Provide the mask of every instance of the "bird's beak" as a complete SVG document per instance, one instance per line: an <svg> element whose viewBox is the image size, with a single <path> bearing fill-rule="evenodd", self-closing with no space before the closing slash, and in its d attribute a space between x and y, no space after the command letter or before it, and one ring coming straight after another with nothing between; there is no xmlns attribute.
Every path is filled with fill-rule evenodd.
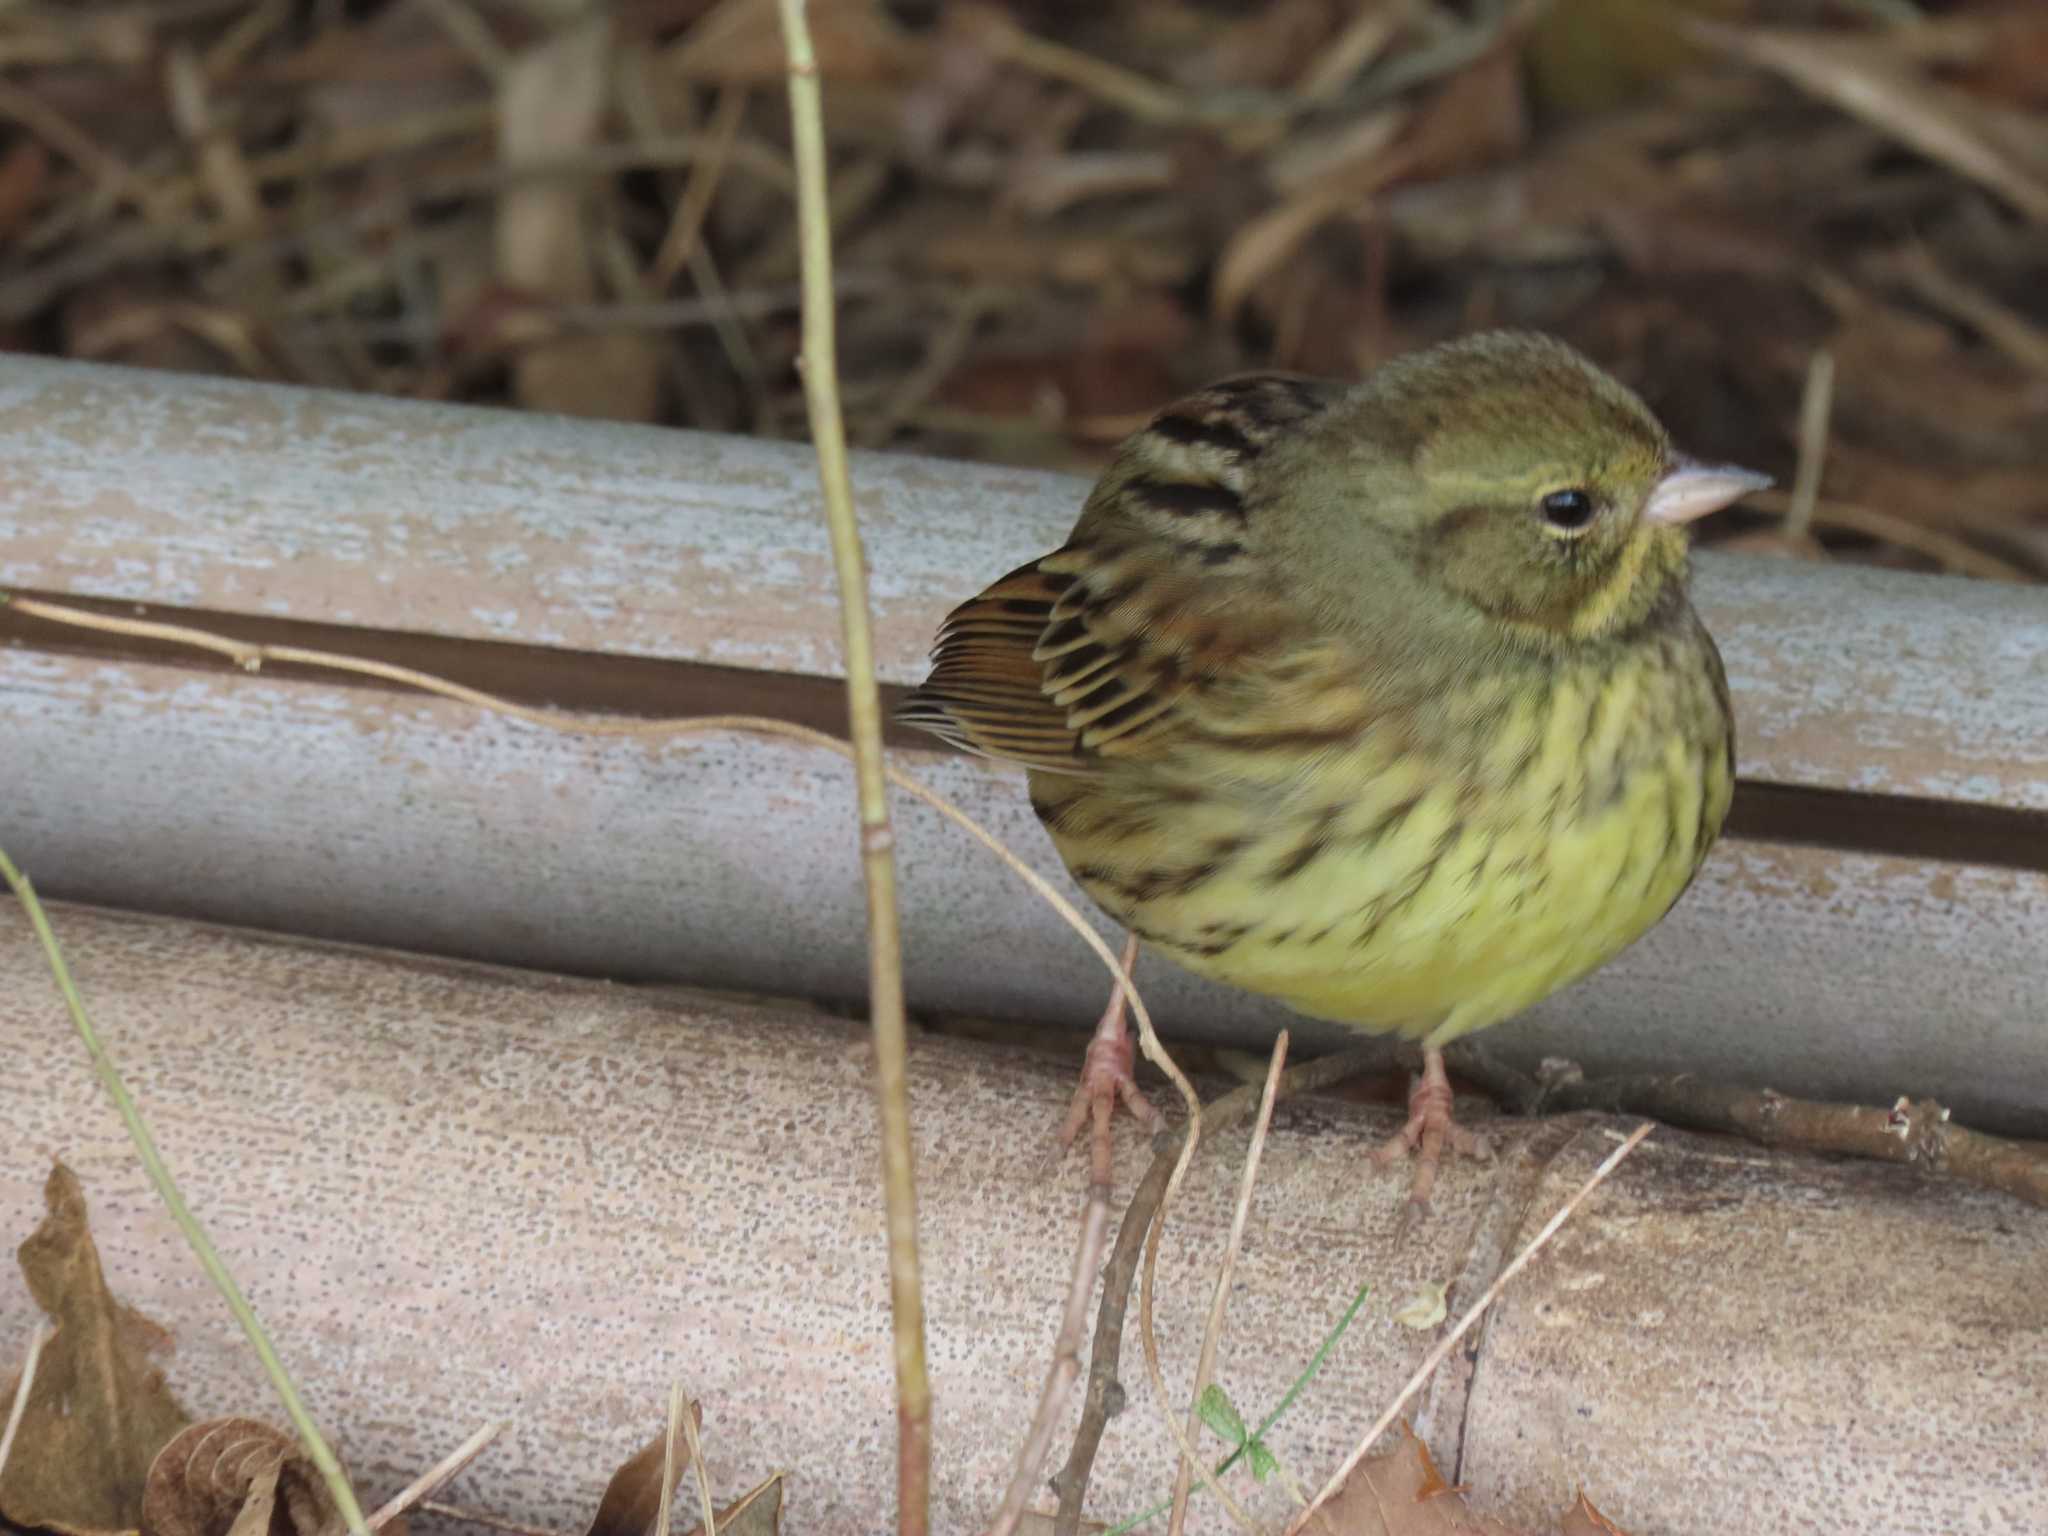
<svg viewBox="0 0 2048 1536"><path fill-rule="evenodd" d="M1653 489L1645 505L1643 516L1648 522L1680 526L1717 511L1754 492L1771 486L1772 477L1730 465L1703 465L1681 458Z"/></svg>

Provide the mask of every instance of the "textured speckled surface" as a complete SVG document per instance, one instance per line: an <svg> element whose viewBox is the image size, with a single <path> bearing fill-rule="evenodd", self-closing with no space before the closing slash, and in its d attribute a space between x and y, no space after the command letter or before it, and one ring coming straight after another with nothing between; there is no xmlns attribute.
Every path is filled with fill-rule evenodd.
<svg viewBox="0 0 2048 1536"><path fill-rule="evenodd" d="M839 673L838 619L811 453L799 445L7 357L0 371L0 583L171 604L816 674ZM2048 808L2048 591L1852 568L1710 554L1699 562L1699 603L1725 652L1736 704L1743 775L1778 782ZM939 618L980 584L1063 541L1088 487L1072 477L900 456L856 456L856 496L870 563L878 671L885 681L915 681Z"/></svg>
<svg viewBox="0 0 2048 1536"><path fill-rule="evenodd" d="M848 771L840 761L791 744L714 735L654 743L562 736L411 695L0 650L0 701L13 780L0 804L0 841L56 895L276 929L628 979L663 978L818 997L865 995L865 944ZM1490 1046L1527 1063L1558 1053L1598 1070L1689 1070L1797 1094L1888 1103L1900 1093L1938 1096L1979 1127L2048 1134L2048 1034L2039 1023L2048 949L2048 875L1746 843L1723 843L1668 920L1602 972L1486 1036ZM972 843L920 806L898 800L909 996L916 1007L1085 1025L1101 1008L1102 972L1067 928ZM1140 978L1168 1034L1258 1044L1287 1022L1327 1041L1335 1032L1154 961ZM956 755L901 753L898 761L958 800L1082 902L1031 815L1018 774Z"/></svg>
<svg viewBox="0 0 2048 1536"><path fill-rule="evenodd" d="M375 1500L495 1416L515 1426L454 1496L562 1530L581 1529L609 1468L655 1429L672 1379L702 1398L716 1488L730 1494L773 1466L791 1470L791 1530L865 1536L887 1524L893 1422L871 1104L856 1031L798 1008L721 1002L60 907L54 915L88 1002L190 1196ZM1449 1475L1534 1523L1582 1485L1631 1530L1689 1536L1753 1530L2026 1533L2048 1528L2048 1475L2027 1449L2048 1441L2048 1225L2038 1211L1889 1168L1844 1168L1660 1131L1519 1281L1460 1369L1439 1379L1420 1422ZM1613 1144L1615 1126L1594 1118L1494 1127L1505 1153L1497 1176L1464 1164L1448 1174L1435 1221L1395 1241L1401 1182L1365 1175L1360 1158L1387 1117L1317 1100L1278 1114L1232 1297L1220 1376L1249 1416L1271 1405L1361 1280L1376 1286L1359 1320L1270 1443L1305 1480L1331 1465L1433 1340L1389 1316L1423 1281L1452 1281L1455 1310ZM1050 1339L1077 1216L1078 1165L1048 1179L1037 1140L1066 1093L1067 1064L949 1039L922 1038L911 1055L937 1416L936 1530L969 1530L995 1497ZM46 1157L62 1154L83 1177L110 1283L178 1335L172 1380L194 1410L272 1412L267 1390L146 1185L68 1029L19 912L0 908L0 1030L10 1157L0 1161L0 1234L23 1235L37 1218ZM1191 1181L1161 1257L1159 1325L1170 1381L1185 1382L1245 1139ZM1117 1516L1168 1481L1170 1461L1133 1343L1125 1376L1133 1404L1106 1441L1092 1511ZM25 1337L30 1303L13 1275L0 1277L0 1339ZM1128 1132L1117 1177L1127 1190L1139 1167ZM1269 1519L1284 1508L1272 1487L1249 1494ZM1226 1528L1198 1501L1195 1531Z"/></svg>

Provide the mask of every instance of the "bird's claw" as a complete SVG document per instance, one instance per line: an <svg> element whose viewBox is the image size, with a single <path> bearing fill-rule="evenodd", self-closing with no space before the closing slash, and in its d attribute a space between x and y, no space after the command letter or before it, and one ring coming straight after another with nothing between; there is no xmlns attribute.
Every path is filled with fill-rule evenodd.
<svg viewBox="0 0 2048 1536"><path fill-rule="evenodd" d="M1484 1160L1492 1157L1492 1148L1485 1138L1457 1123L1453 1114L1453 1094L1439 1055L1433 1052L1426 1054L1424 1074L1410 1087L1408 1118L1402 1127L1370 1155L1374 1167L1384 1169L1404 1155L1413 1154L1416 1160L1409 1204L1417 1214L1428 1214L1431 1196L1445 1147L1457 1154Z"/></svg>

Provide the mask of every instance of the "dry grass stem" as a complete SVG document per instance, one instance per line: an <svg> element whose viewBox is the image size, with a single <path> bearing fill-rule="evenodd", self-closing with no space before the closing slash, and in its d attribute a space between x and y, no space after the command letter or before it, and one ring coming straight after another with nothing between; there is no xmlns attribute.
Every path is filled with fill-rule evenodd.
<svg viewBox="0 0 2048 1536"><path fill-rule="evenodd" d="M1576 1209L1656 1127L1647 1121L1628 1135L1499 1274L1475 1304L1463 1314L1453 1329L1427 1354L1417 1370L1362 1437L1350 1457L1335 1471L1310 1503L1287 1526L1287 1536L1296 1536L1320 1507L1341 1489L1378 1439L1393 1424L1404 1406L1426 1383L1463 1337L1528 1263L1538 1254Z"/></svg>
<svg viewBox="0 0 2048 1536"><path fill-rule="evenodd" d="M699 1413L693 1404L693 1410L681 1414L682 1426L691 1454L695 1485L699 1496L702 1536L717 1536L713 1499L708 1469L705 1463L700 1430L697 1422Z"/></svg>
<svg viewBox="0 0 2048 1536"><path fill-rule="evenodd" d="M1279 1081L1290 1043L1290 1033L1283 1029L1274 1043L1262 1091L1227 1241L1218 1272L1191 1392L1186 1431L1189 1442L1198 1439L1201 1425L1198 1406L1212 1378L1233 1274L1269 1128ZM1183 1530L1195 1459L1184 1452L1176 1478L1167 1536L1179 1536Z"/></svg>
<svg viewBox="0 0 2048 1536"><path fill-rule="evenodd" d="M996 1513L988 1528L988 1536L1012 1536L1040 1477L1054 1431L1080 1372L1079 1353L1087 1322L1087 1312L1105 1248L1109 1214L1108 1189L1100 1181L1090 1181L1067 1294L1055 1340L1052 1360L1028 1434L1014 1461L1012 1474Z"/></svg>
<svg viewBox="0 0 2048 1536"><path fill-rule="evenodd" d="M931 1391L926 1362L906 1060L907 1042L896 875L882 744L882 713L874 666L867 579L847 463L846 436L837 393L838 374L825 142L819 73L803 0L779 0L797 178L803 337L799 360L839 589L846 680L869 922L870 1019L875 1045L898 1400L898 1529L902 1536L923 1536L929 1526Z"/></svg>
<svg viewBox="0 0 2048 1536"><path fill-rule="evenodd" d="M0 1472L4 1472L10 1458L16 1436L24 1416L35 1379L41 1353L49 1332L46 1324L39 1319L32 1328L17 1379L15 1392L4 1429L0 1431Z"/></svg>
<svg viewBox="0 0 2048 1536"><path fill-rule="evenodd" d="M423 1503L476 1460L490 1444L507 1426L502 1421L482 1426L446 1457L394 1496L369 1516L367 1523L372 1531L377 1531L414 1506Z"/></svg>
<svg viewBox="0 0 2048 1536"><path fill-rule="evenodd" d="M687 1416L684 1405L684 1395L681 1382L672 1384L668 1401L666 1427L663 1444L663 1467L653 1536L671 1536L673 1492L677 1478L676 1455L681 1423Z"/></svg>
<svg viewBox="0 0 2048 1536"><path fill-rule="evenodd" d="M1799 415L1797 468L1782 531L1789 538L1802 541L1808 534L1825 470L1829 425L1832 407L1835 366L1832 354L1824 349L1815 352L1809 362Z"/></svg>

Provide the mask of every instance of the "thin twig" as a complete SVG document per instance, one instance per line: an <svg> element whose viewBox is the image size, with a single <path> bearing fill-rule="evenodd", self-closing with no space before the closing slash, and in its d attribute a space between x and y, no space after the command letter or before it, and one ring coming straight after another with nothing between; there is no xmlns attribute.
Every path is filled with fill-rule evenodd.
<svg viewBox="0 0 2048 1536"><path fill-rule="evenodd" d="M35 1378L40 1356L48 1335L47 1325L39 1319L31 1331L4 1431L0 1431L0 1473L7 1466L18 1431L23 1419Z"/></svg>
<svg viewBox="0 0 2048 1536"><path fill-rule="evenodd" d="M720 90L707 133L711 145L708 156L692 164L682 196L649 270L649 282L654 289L665 293L694 251L728 164L748 102L748 93L742 85L728 84Z"/></svg>
<svg viewBox="0 0 2048 1536"><path fill-rule="evenodd" d="M1278 1082L1290 1043L1289 1032L1283 1029L1274 1042L1226 1245L1218 1272L1191 1393L1186 1431L1190 1442L1197 1438L1200 1427L1199 1404L1212 1376L1231 1284L1274 1105ZM1184 1455L1176 1479L1167 1536L1179 1536L1183 1529L1193 1473L1192 1459Z"/></svg>
<svg viewBox="0 0 2048 1536"><path fill-rule="evenodd" d="M1789 538L1797 540L1807 537L1824 474L1832 403L1835 366L1831 352L1819 348L1810 358L1800 409L1796 473L1782 532Z"/></svg>
<svg viewBox="0 0 2048 1536"><path fill-rule="evenodd" d="M1156 1270L1166 1218L1195 1149L1196 1139L1191 1133L1184 1143L1151 1222L1140 1279L1140 1336L1148 1374L1158 1399L1161 1418L1186 1461L1197 1469L1209 1491L1214 1494L1234 1521L1252 1536L1259 1536L1259 1527L1246 1510L1225 1488L1196 1451L1192 1439L1173 1412L1171 1398L1160 1361L1157 1337L1153 1318L1156 1289ZM1197 1128L1191 1121L1190 1133Z"/></svg>
<svg viewBox="0 0 2048 1536"><path fill-rule="evenodd" d="M673 1491L677 1475L676 1458L677 1442L680 1437L680 1421L685 1417L683 1388L680 1381L672 1384L669 1396L666 1426L663 1442L663 1467L653 1536L670 1536L671 1530Z"/></svg>
<svg viewBox="0 0 2048 1536"><path fill-rule="evenodd" d="M704 1536L716 1536L716 1525L708 1469L705 1464L698 1422L701 1409L696 1405L692 1405L692 1410L682 1415L682 1425L690 1450L701 1509L701 1530Z"/></svg>
<svg viewBox="0 0 2048 1536"><path fill-rule="evenodd" d="M369 1529L349 1481L311 1416L248 1301L183 1198L120 1074L98 1037L41 904L28 879L0 849L0 873L26 911L75 1026L101 1082L128 1131L147 1176L257 1354L302 1442L353 1536L369 1536Z"/></svg>
<svg viewBox="0 0 2048 1536"><path fill-rule="evenodd" d="M502 1422L485 1424L446 1457L389 1500L369 1517L368 1523L372 1531L377 1531L415 1505L422 1503L472 1463L507 1426Z"/></svg>
<svg viewBox="0 0 2048 1536"><path fill-rule="evenodd" d="M2011 1195L2038 1206L2048 1206L2048 1145L2000 1137L1954 1125L1946 1108L1933 1101L1901 1098L1889 1108L1788 1098L1773 1091L1717 1083L1682 1073L1565 1080L1544 1092L1542 1107L1551 1112L1582 1109L1649 1115L1668 1124L1744 1137L1761 1145L1921 1167Z"/></svg>
<svg viewBox="0 0 2048 1536"><path fill-rule="evenodd" d="M881 704L874 667L866 571L848 470L845 431L838 396L830 221L820 81L803 0L779 0L796 168L801 278L804 290L800 365L839 588L849 717L857 785L862 863L868 906L870 1023L874 1034L898 1401L898 1529L902 1536L923 1536L929 1527L931 1391L926 1362L906 1060L907 1042L894 845L884 769Z"/></svg>
<svg viewBox="0 0 2048 1536"><path fill-rule="evenodd" d="M1463 1337L1526 1265L1544 1247L1576 1209L1656 1127L1648 1121L1629 1134L1506 1267L1456 1325L1431 1351L1360 1441L1348 1459L1333 1473L1313 1500L1287 1526L1287 1536L1295 1536L1322 1505L1342 1487L1382 1433L1394 1422L1403 1407L1426 1383Z"/></svg>
<svg viewBox="0 0 2048 1536"><path fill-rule="evenodd" d="M1086 1326L1088 1304L1101 1263L1109 1219L1109 1189L1103 1182L1091 1180L1062 1316L1054 1344L1053 1357L1026 1440L1014 1460L1012 1474L987 1536L1011 1536L1039 1479L1056 1424L1062 1416L1073 1385L1080 1375L1079 1351Z"/></svg>

